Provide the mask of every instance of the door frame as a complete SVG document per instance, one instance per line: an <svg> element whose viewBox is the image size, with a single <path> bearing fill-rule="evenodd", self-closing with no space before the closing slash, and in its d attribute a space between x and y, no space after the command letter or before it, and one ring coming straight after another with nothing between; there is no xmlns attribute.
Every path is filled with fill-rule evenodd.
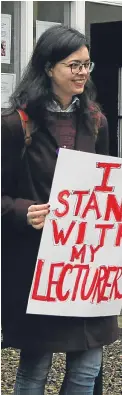
<svg viewBox="0 0 122 395"><path fill-rule="evenodd" d="M109 5L118 6L122 6L122 1L120 0L112 0L114 1L110 0L88 0L89 2L96 3L104 4Z"/></svg>

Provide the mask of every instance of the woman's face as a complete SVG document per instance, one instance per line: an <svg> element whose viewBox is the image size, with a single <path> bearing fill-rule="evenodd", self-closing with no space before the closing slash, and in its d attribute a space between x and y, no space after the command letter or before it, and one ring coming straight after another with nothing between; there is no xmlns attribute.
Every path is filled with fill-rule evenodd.
<svg viewBox="0 0 122 395"><path fill-rule="evenodd" d="M57 95L62 99L66 97L70 100L71 100L73 95L77 95L82 93L84 91L84 87L88 78L89 78L89 68L88 66L90 59L88 50L86 46L84 46L79 49L71 54L71 55L59 62L53 67L51 69L49 72L49 76L51 77L52 82L52 86L53 92ZM79 64L78 61L86 65L80 69L76 66Z"/></svg>

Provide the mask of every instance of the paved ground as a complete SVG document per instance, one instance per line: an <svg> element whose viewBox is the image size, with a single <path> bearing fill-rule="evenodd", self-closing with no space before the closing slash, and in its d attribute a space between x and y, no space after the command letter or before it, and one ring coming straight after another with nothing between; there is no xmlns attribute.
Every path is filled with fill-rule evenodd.
<svg viewBox="0 0 122 395"><path fill-rule="evenodd" d="M122 317L119 317L120 337L118 341L108 347L104 347L103 370L103 395L122 395ZM1 383L2 395L12 394L14 385L16 372L18 364L19 358L19 350L9 349L2 350L1 363ZM53 362L51 370L49 374L47 387L46 388L45 395L58 395L61 384L64 376L65 368L65 354L59 353L61 354L55 354L53 358Z"/></svg>

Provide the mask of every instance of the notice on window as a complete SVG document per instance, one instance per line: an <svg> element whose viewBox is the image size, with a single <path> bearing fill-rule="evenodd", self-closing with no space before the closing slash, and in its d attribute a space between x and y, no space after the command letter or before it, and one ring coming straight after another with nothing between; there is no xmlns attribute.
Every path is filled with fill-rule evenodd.
<svg viewBox="0 0 122 395"><path fill-rule="evenodd" d="M1 16L1 63L5 63L10 64L10 60L11 46L11 15L3 14Z"/></svg>
<svg viewBox="0 0 122 395"><path fill-rule="evenodd" d="M2 73L1 76L1 107L4 108L8 108L9 106L9 99L14 90L16 82L16 75L14 74L6 73Z"/></svg>
<svg viewBox="0 0 122 395"><path fill-rule="evenodd" d="M37 42L40 36L49 28L55 25L59 25L61 24L56 22L40 21L36 20L36 42Z"/></svg>

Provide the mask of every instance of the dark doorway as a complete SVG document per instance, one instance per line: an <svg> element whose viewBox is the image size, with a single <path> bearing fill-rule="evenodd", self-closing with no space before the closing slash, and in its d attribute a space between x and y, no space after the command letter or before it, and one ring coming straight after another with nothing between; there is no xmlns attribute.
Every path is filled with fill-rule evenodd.
<svg viewBox="0 0 122 395"><path fill-rule="evenodd" d="M122 38L122 21L118 22L99 23L91 24L91 35L90 33L91 41L91 58L95 63L95 68L92 74L92 78L95 85L97 89L97 100L100 104L104 113L107 117L109 128L110 154L110 155L114 156L118 156L118 139L117 135L118 121L118 80L119 68L122 67L122 52L121 48Z"/></svg>

